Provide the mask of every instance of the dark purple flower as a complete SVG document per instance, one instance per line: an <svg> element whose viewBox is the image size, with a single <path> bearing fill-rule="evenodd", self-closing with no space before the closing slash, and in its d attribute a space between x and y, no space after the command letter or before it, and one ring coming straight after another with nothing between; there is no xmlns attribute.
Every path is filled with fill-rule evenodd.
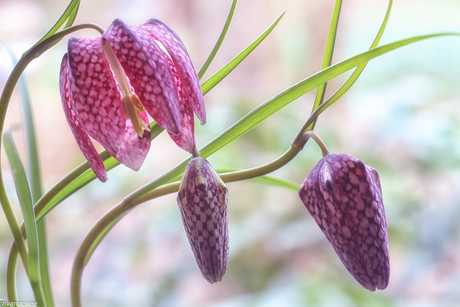
<svg viewBox="0 0 460 307"><path fill-rule="evenodd" d="M152 19L137 27L127 25L117 18L101 37L87 38L71 37L68 42L68 51L62 60L60 78L61 99L66 117L79 146L100 181L107 181L106 170L89 137L90 136L102 145L113 156L123 164L135 170L140 168L150 147L150 139L148 114L161 126L166 129L179 147L191 153L195 151L193 111L203 124L206 120L204 102L198 78L185 47L175 32L159 20Z"/></svg>
<svg viewBox="0 0 460 307"><path fill-rule="evenodd" d="M221 281L225 273L228 260L228 219L227 214L228 194L228 190L225 185L211 165L204 158L198 157L192 159L185 170L177 198L187 236L198 265L203 276L208 282L213 283Z"/></svg>
<svg viewBox="0 0 460 307"><path fill-rule="evenodd" d="M371 291L378 289L384 289L388 286L390 270L387 226L379 177L376 170L364 164L360 159L344 154L330 154L318 162L301 186L299 193L301 199L349 272L363 287Z"/></svg>

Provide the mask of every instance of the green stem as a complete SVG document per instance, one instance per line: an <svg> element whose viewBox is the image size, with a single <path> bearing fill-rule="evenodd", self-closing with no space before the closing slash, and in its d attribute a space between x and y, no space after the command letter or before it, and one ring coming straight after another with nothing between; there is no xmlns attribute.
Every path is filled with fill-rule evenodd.
<svg viewBox="0 0 460 307"><path fill-rule="evenodd" d="M84 240L77 253L72 271L71 284L71 299L73 307L81 307L81 283L83 271L91 252L94 252L94 244L102 234L106 232L107 227L113 226L113 222L137 206L148 201L158 197L177 192L181 182L175 182L163 185L147 193L144 192L142 188L130 194L121 202L104 215L92 228ZM226 173L219 175L225 183L237 181L258 177L272 172L284 166L296 156L303 148L309 137L303 139L304 143L298 142L292 145L283 155L269 163L246 170ZM158 184L159 177L152 185Z"/></svg>
<svg viewBox="0 0 460 307"><path fill-rule="evenodd" d="M10 228L12 233L25 268L27 275L29 272L29 265L28 253L26 245L11 204L8 197L3 179L3 175L0 170L0 201ZM1 97L0 98L0 135L3 135L3 130L7 108L16 84L25 69L30 62L25 60L22 58L14 67L6 83ZM0 147L2 141L0 137Z"/></svg>
<svg viewBox="0 0 460 307"><path fill-rule="evenodd" d="M81 280L83 269L84 269L86 256L90 249L93 243L104 230L112 221L116 219L123 214L124 210L123 206L119 204L113 208L100 219L87 235L84 240L77 253L74 263L71 279L71 302L73 307L81 307Z"/></svg>
<svg viewBox="0 0 460 307"><path fill-rule="evenodd" d="M4 126L7 110L14 90L21 76L26 68L31 62L57 43L65 36L75 31L85 28L92 28L103 32L103 30L98 26L91 24L83 24L66 29L48 38L27 51L16 64L13 69L6 82L0 98L0 135L3 135ZM27 274L29 275L29 257L23 234L20 228L16 217L7 193L3 177L3 173L0 170L0 201L13 236L18 250L20 254ZM35 299L40 300L41 306L45 306L40 297ZM14 260L14 249L12 256ZM0 139L0 149L2 144ZM31 280L32 283L36 282ZM13 276L11 273L9 276Z"/></svg>
<svg viewBox="0 0 460 307"><path fill-rule="evenodd" d="M327 147L318 134L317 134L312 130L308 130L310 131L307 131L303 134L304 138L312 138L317 144L320 148L322 152L322 157L324 158L330 154L330 153Z"/></svg>
<svg viewBox="0 0 460 307"><path fill-rule="evenodd" d="M18 251L17 246L15 242L13 242L11 246L7 264L7 290L8 300L11 302L15 302L18 300L16 284L17 278L17 273L16 275L17 270L18 256Z"/></svg>
<svg viewBox="0 0 460 307"><path fill-rule="evenodd" d="M38 241L39 247L39 261L42 286L47 307L51 307L54 306L54 301L52 291L50 274L49 273L49 262L47 241L46 230L46 220L44 219L37 223Z"/></svg>

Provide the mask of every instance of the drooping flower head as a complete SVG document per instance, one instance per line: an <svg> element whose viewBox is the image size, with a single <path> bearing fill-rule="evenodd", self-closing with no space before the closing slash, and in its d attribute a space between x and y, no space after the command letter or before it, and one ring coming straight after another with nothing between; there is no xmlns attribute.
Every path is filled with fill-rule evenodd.
<svg viewBox="0 0 460 307"><path fill-rule="evenodd" d="M220 282L225 273L228 260L228 218L227 214L228 194L228 190L225 185L211 165L204 158L198 157L192 159L185 170L177 198L187 236L191 245L192 249L201 272L204 278L211 283Z"/></svg>
<svg viewBox="0 0 460 307"><path fill-rule="evenodd" d="M89 38L71 37L68 42L68 51L62 60L60 78L60 87L62 103L67 120L79 146L100 181L107 181L106 170L89 137L90 136L98 142L114 157L123 164L135 170L140 168L150 147L150 132L147 113L162 127L166 129L176 144L183 149L191 153L195 152L194 125L194 111L202 125L206 120L203 97L197 75L190 58L183 44L175 32L159 20L152 19L137 27L128 25L116 18L101 37Z"/></svg>
<svg viewBox="0 0 460 307"><path fill-rule="evenodd" d="M301 199L349 272L362 286L371 291L378 289L384 289L388 286L390 269L387 226L379 177L376 170L364 164L360 159L344 154L330 154L318 162L301 186L299 193Z"/></svg>

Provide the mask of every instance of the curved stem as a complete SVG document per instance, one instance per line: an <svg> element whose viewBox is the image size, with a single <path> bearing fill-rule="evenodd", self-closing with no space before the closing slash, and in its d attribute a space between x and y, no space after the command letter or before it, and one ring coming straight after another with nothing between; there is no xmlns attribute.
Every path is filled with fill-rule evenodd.
<svg viewBox="0 0 460 307"><path fill-rule="evenodd" d="M2 135L8 107L14 90L22 74L31 61L32 61L54 45L66 35L78 30L85 28L91 28L104 31L99 27L92 24L84 24L82 25L74 26L55 34L32 48L24 54L14 67L6 82L0 98L0 135ZM28 257L28 253L24 238L8 196L3 178L3 174L0 170L0 201L13 236L18 250L21 256L27 274L29 274ZM2 143L0 137L0 149ZM15 253L13 252L13 258Z"/></svg>
<svg viewBox="0 0 460 307"><path fill-rule="evenodd" d="M16 286L17 278L16 272L18 260L18 251L16 243L15 244L14 240L11 246L7 264L7 290L8 300L11 302L16 302L18 299L17 294L17 290Z"/></svg>
<svg viewBox="0 0 460 307"><path fill-rule="evenodd" d="M81 297L80 293L81 287L81 280L83 269L85 265L86 256L91 247L93 243L97 238L112 221L116 219L123 214L124 210L122 203L121 203L113 208L100 219L93 227L87 235L84 240L77 253L74 263L71 279L71 297L72 307L81 306Z"/></svg>
<svg viewBox="0 0 460 307"><path fill-rule="evenodd" d="M29 271L28 262L28 255L27 248L11 204L4 184L2 171L0 173L0 201L13 236L25 267L27 275ZM0 99L0 135L3 135L3 128L5 120L7 108L13 92L14 88L25 69L30 62L21 58L13 69L6 83ZM2 140L0 137L0 147Z"/></svg>
<svg viewBox="0 0 460 307"><path fill-rule="evenodd" d="M173 182L157 188L147 193L142 193L142 188L136 191L124 198L124 200L115 206L100 219L96 223L85 238L77 253L72 271L71 282L71 299L73 307L81 307L81 283L83 271L89 257L89 253L94 251L94 245L102 233L105 232L107 227L124 214L141 204L158 197L177 192L179 190L180 182ZM274 171L285 165L295 157L303 148L309 137L305 137L302 142L294 143L283 155L269 163L246 170L226 173L219 175L224 182L233 182L258 177Z"/></svg>
<svg viewBox="0 0 460 307"><path fill-rule="evenodd" d="M102 35L105 31L101 27L95 24L89 23L84 23L67 28L57 33L34 46L29 50L25 52L21 60L24 58L30 59L30 61L38 57L55 45L62 39L66 36L74 32L85 29L93 29L97 31Z"/></svg>
<svg viewBox="0 0 460 307"><path fill-rule="evenodd" d="M311 137L317 144L320 148L322 152L322 157L324 158L330 154L330 153L327 147L318 134L317 134L312 130L308 130L310 131L307 131L303 134L305 138L309 138Z"/></svg>

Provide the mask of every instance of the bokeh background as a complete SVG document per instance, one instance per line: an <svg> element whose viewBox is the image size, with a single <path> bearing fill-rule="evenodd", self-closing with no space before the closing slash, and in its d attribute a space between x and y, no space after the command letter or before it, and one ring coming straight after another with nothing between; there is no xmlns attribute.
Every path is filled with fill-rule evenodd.
<svg viewBox="0 0 460 307"><path fill-rule="evenodd" d="M295 192L250 181L229 184L230 256L227 273L221 283L210 285L201 277L183 229L174 194L144 204L134 210L117 225L99 247L86 268L83 280L83 306L210 306L223 307L246 306L266 307L297 306L458 306L460 299L460 88L460 38L446 37L413 44L371 61L354 87L338 102L321 116L316 129L333 152L342 152L358 157L380 172L390 236L391 270L390 284L386 290L372 293L360 287L348 273L308 213ZM255 107L295 83L319 70L334 0L240 0L226 40L203 80L209 77L258 36L285 10L287 14L266 41L220 84L205 97L208 115L207 125L196 127L197 145L203 145ZM75 254L85 235L98 218L132 191L154 179L187 157L165 134L153 142L149 155L140 171L134 172L122 166L110 171L108 183L93 182L62 203L47 216L51 272L56 306L69 306L70 273ZM203 64L219 34L232 1L198 0L115 0L83 1L76 22L93 22L105 28L117 17L135 26L153 17L163 20L180 34L198 70ZM25 75L32 99L36 123L43 179L46 191L84 160L68 127L61 107L58 85L59 66L67 45L64 40L29 66ZM314 95L314 90L295 101L265 122L208 159L216 167L246 168L268 162L284 152L310 112ZM44 34L66 8L67 1L35 0L0 0L0 40L10 46L19 56ZM420 34L460 30L460 0L405 0L395 2L382 44ZM346 0L343 5L334 60L338 62L367 49L379 29L388 1ZM274 175L301 184L320 157L320 150L310 141L300 155ZM12 236L2 213L0 219L0 275L5 277L5 265ZM23 154L22 120L16 93L9 109L6 127L20 126L14 137ZM4 49L0 46L0 86L1 90L12 65ZM17 205L7 159L2 151L2 167L12 202ZM21 267L19 281L20 297L25 300L34 298ZM332 94L347 78L342 76L328 83L328 95ZM0 278L0 297L6 298L5 278ZM78 36L96 36L95 31L80 31Z"/></svg>

